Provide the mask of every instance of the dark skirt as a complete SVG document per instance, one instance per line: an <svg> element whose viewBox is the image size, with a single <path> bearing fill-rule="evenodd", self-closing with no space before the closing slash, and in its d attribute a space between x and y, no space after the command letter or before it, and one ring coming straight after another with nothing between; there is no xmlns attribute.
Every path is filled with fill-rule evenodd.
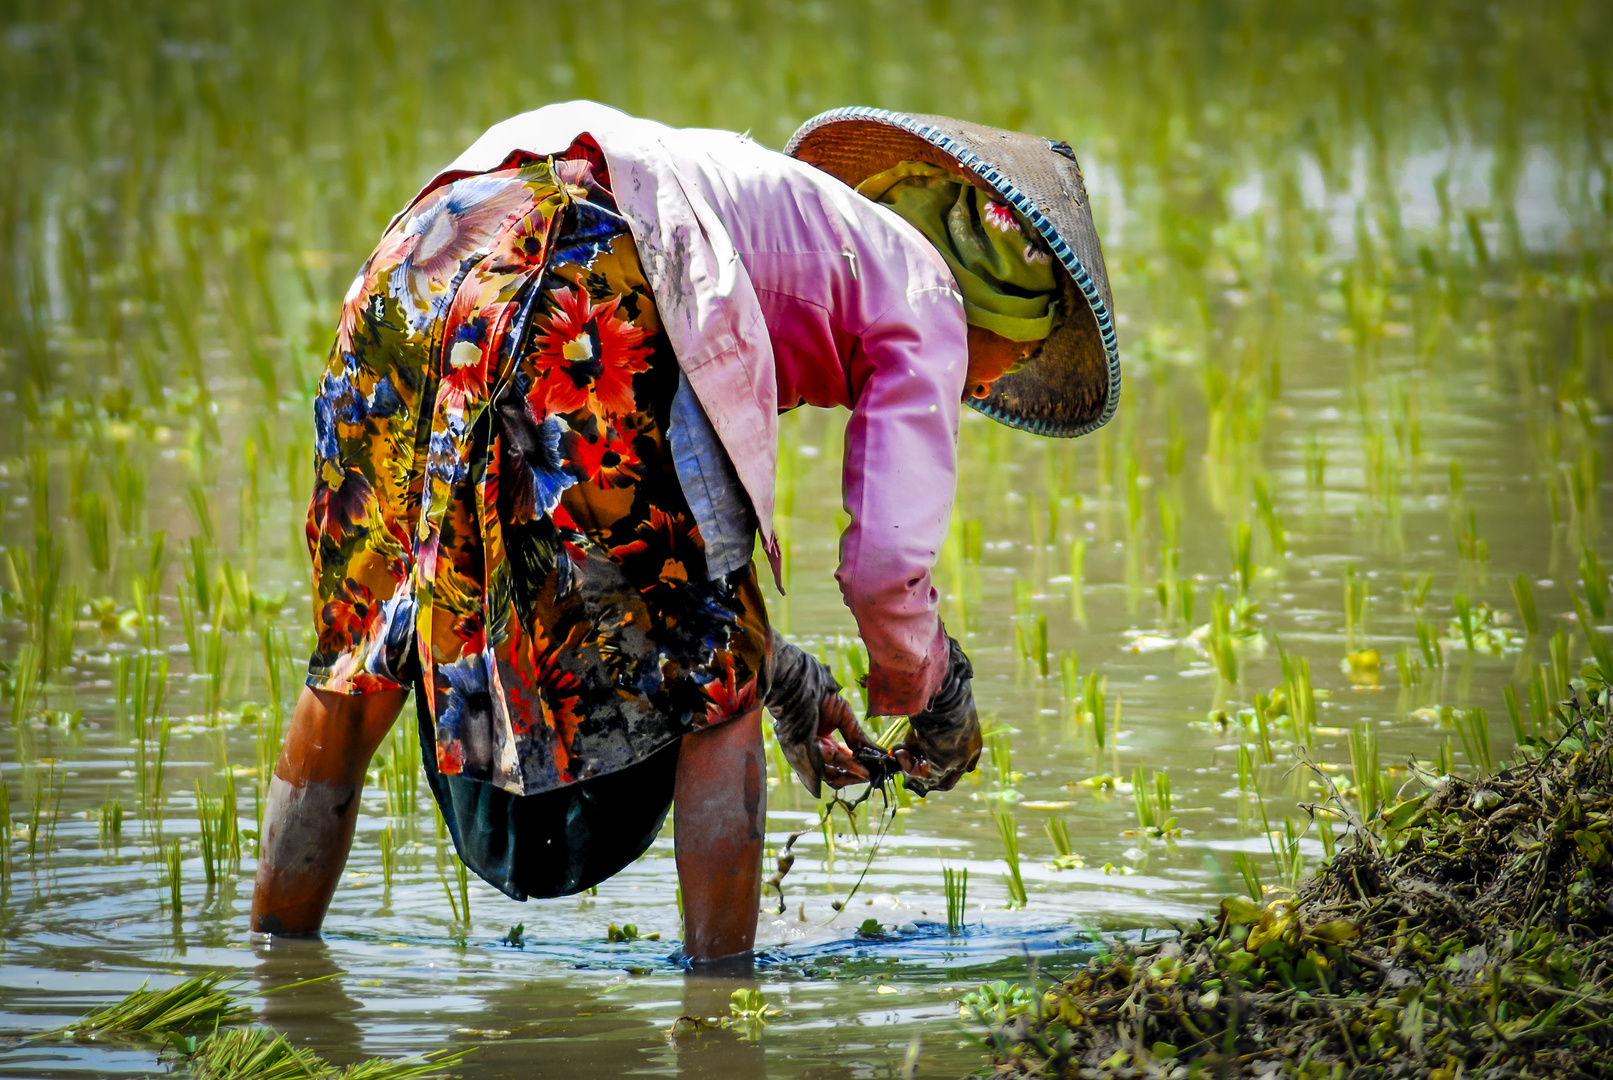
<svg viewBox="0 0 1613 1080"><path fill-rule="evenodd" d="M514 900L560 897L584 891L615 874L646 852L661 829L673 796L681 739L625 768L540 794L521 796L464 776L442 774L435 763L435 726L422 694L414 694L426 775L461 860L478 876Z"/></svg>

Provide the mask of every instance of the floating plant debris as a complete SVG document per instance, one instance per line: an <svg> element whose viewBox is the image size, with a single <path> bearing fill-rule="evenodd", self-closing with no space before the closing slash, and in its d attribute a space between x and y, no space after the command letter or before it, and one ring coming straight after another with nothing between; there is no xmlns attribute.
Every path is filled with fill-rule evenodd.
<svg viewBox="0 0 1613 1080"><path fill-rule="evenodd" d="M1315 812L1346 817L1353 841L1292 893L1270 898L1248 868L1250 898L1228 897L1213 916L1171 941L1118 948L1041 993L1009 983L988 984L962 1000L963 1016L987 1027L986 1041L998 1076L1202 1076L1391 1077L1575 1077L1613 1074L1613 748L1609 740L1609 691L1605 685L1557 706L1561 735L1500 772L1476 780L1417 771L1424 789L1362 819L1337 797Z"/></svg>

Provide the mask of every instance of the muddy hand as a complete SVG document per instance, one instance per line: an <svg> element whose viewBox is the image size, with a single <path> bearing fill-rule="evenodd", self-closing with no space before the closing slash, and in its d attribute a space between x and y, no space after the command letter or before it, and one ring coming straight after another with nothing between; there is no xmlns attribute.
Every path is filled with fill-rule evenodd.
<svg viewBox="0 0 1613 1080"><path fill-rule="evenodd" d="M877 783L897 771L894 759L870 739L856 719L848 703L837 693L822 700L817 743L823 762L823 778L833 789L863 783ZM833 738L837 731L845 742L838 742Z"/></svg>
<svg viewBox="0 0 1613 1080"><path fill-rule="evenodd" d="M948 635L948 672L925 711L911 716L911 733L894 755L906 778L904 782L909 791L922 796L933 790L947 791L954 787L959 778L975 768L982 747L983 739L972 695L972 666L958 643Z"/></svg>

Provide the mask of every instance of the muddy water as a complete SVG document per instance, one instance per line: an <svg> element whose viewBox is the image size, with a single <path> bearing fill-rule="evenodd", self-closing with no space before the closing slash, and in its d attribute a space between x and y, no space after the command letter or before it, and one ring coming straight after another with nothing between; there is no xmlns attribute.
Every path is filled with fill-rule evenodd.
<svg viewBox="0 0 1613 1080"><path fill-rule="evenodd" d="M906 45L839 9L804 6L762 30L721 6L663 12L660 41L716 42L744 63L643 52L620 93L586 76L606 32L568 26L539 74L491 59L521 93L475 98L439 67L468 50L464 25L437 30L420 14L315 29L362 48L301 78L258 9L90 26L43 17L8 24L9 82L8 136L32 152L5 219L13 261L5 357L4 541L25 571L38 528L63 540L80 632L34 707L0 727L0 773L10 800L9 865L0 901L0 1033L41 1033L135 986L226 968L250 995L320 975L324 981L252 999L260 1018L336 1060L466 1048L465 1077L671 1074L734 1077L961 1075L981 1060L955 1027L958 997L987 978L1047 979L1113 936L1155 934L1248 886L1236 856L1277 889L1285 818L1312 866L1325 848L1301 806L1354 783L1348 734L1374 732L1387 787L1407 782L1406 758L1472 768L1451 711L1482 706L1496 760L1513 752L1503 687L1526 691L1562 628L1571 672L1587 651L1573 614L1585 548L1613 559L1597 514L1608 435L1602 191L1572 131L1496 128L1485 69L1451 88L1440 72L1408 71L1451 94L1463 131L1424 124L1416 93L1305 110L1357 45L1328 27L1253 52L1289 56L1278 101L1238 74L1247 49L1200 51L1206 27L1166 28L1116 7L1052 28L1008 11L990 25L914 10L938 59L932 71L903 68ZM518 905L472 880L468 914L422 780L405 812L377 772L323 942L254 941L246 932L253 844L209 886L194 791L235 785L241 828L253 832L274 700L261 651L268 628L284 712L307 641L302 515L310 382L347 280L393 205L510 103L578 93L688 123L750 128L773 146L813 110L860 97L1068 134L1082 156L1111 259L1127 382L1122 413L1100 434L1072 443L1041 442L965 414L955 529L936 571L946 619L974 657L979 708L1007 752L949 793L888 810L878 795L824 834L820 807L769 764L769 858L797 831L795 868L760 917L757 969L739 980L687 976L671 959L679 933L670 823L647 856L588 896ZM783 421L781 529L788 541L788 594L770 607L791 636L849 666L854 630L834 584L843 417L803 412ZM209 508L211 573L227 558L268 608L222 636L230 652L217 716L183 630L184 540L201 534ZM147 813L135 725L116 687L143 645L128 618L156 531L167 537L153 653L170 661L162 793ZM149 1045L44 1041L0 1044L0 1076L144 1075L158 1070ZM1298 769L1292 725L1274 721L1269 765L1246 709L1284 682L1280 653L1307 660L1318 701L1309 747L1319 770ZM118 500L120 459L149 472L143 511L113 530L111 570L92 570L82 491ZM1053 105L1004 90L993 57L1081 56L1080 41L1109 41L1103 56L1061 75ZM735 986L757 986L781 1012L757 1039L674 1022L723 1012ZM1175 828L1151 837L1140 825L1130 780L1168 774ZM1215 590L1236 601L1235 680L1217 673L1209 627ZM31 636L17 579L5 583L4 655L12 678ZM1012 904L996 813L1011 813L1028 903ZM130 193L156 190L152 223L92 229ZM941 867L969 871L964 928L947 932ZM1496 623L1471 649L1454 623L1460 598ZM1088 674L1101 680L1104 738L1073 700ZM1511 583L1529 581L1541 632L1525 633ZM1148 34L1176 40L1170 63L1129 51ZM181 909L171 911L166 852L179 842ZM1418 622L1438 641L1443 666L1421 669ZM1055 863L1052 823L1064 823L1076 858ZM133 117L135 135L109 135L95 117ZM1239 790L1239 746L1254 759L1253 791ZM99 824L110 799L126 811L117 835ZM1353 629L1345 615L1347 581L1365 599ZM807 56L789 49L809 35L838 44ZM1298 143L1264 141L1270 129L1309 131ZM113 596L110 624L81 601ZM639 939L611 944L608 931L631 924ZM1100 85L1103 109L1070 104Z"/></svg>

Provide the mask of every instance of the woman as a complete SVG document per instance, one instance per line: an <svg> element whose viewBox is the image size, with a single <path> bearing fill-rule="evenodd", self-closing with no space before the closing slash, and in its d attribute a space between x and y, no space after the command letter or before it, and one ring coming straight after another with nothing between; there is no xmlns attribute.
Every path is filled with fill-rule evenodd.
<svg viewBox="0 0 1613 1080"><path fill-rule="evenodd" d="M781 155L730 132L670 129L586 101L547 107L494 126L396 218L349 291L316 406L316 485L308 522L319 643L270 790L251 919L255 931L317 932L346 858L366 765L414 687L428 776L462 859L514 899L584 890L643 854L673 803L687 957L700 962L748 952L754 943L765 816L760 714L765 701L791 765L813 793L899 767L910 790L948 789L973 766L981 745L966 656L942 628L929 575L950 514L961 402L1009 425L1056 437L1080 435L1109 419L1120 381L1106 278L1078 167L1067 145L939 118L853 108L809 120ZM771 526L777 412L803 404L848 407L840 586L869 652L869 713L913 718L893 759L870 746L827 672L769 630L751 556L758 533L776 575L779 551Z"/></svg>

